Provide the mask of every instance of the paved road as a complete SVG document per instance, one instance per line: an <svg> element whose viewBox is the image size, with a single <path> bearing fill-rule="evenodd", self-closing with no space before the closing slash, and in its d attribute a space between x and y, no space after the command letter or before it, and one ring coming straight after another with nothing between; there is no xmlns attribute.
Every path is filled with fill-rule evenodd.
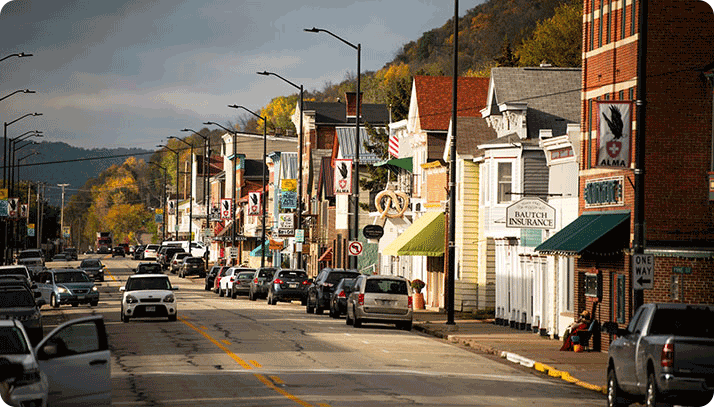
<svg viewBox="0 0 714 407"><path fill-rule="evenodd" d="M91 313L103 313L106 319L112 356L113 404L117 406L215 406L238 405L269 406L401 406L406 405L461 406L572 406L574 402L581 406L603 406L604 396L533 374L488 356L475 353L416 332L405 332L386 325L367 325L363 328L346 327L344 319L334 320L325 315L311 315L297 302L270 306L264 301L250 302L244 296L233 300L203 290L203 282L197 278L181 279L172 274L172 282L178 286L179 321L139 319L126 323L119 322L119 288L137 261L110 258L105 260L109 270L106 281L100 289L102 296L98 307L63 307L58 310L43 308L46 330L63 320Z"/></svg>

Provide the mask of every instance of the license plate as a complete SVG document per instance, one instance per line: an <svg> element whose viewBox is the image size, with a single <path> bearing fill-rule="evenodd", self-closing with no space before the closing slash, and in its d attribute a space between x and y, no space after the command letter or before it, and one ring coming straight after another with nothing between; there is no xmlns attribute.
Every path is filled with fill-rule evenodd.
<svg viewBox="0 0 714 407"><path fill-rule="evenodd" d="M154 312L156 311L156 307L154 306L148 306L145 308L146 312Z"/></svg>
<svg viewBox="0 0 714 407"><path fill-rule="evenodd" d="M79 295L76 297L80 300L81 300L85 299L85 295Z"/></svg>
<svg viewBox="0 0 714 407"><path fill-rule="evenodd" d="M298 284L296 283L290 283L289 286L289 288L297 288L298 286Z"/></svg>

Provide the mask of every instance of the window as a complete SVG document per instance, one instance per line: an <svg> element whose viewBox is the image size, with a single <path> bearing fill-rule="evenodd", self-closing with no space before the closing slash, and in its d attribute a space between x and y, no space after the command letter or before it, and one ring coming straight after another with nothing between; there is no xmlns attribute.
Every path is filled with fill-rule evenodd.
<svg viewBox="0 0 714 407"><path fill-rule="evenodd" d="M616 317L618 323L624 323L626 317L625 312L626 308L625 306L626 292L626 288L625 284L626 280L626 276L621 274L617 275L616 285L617 289L616 296Z"/></svg>
<svg viewBox="0 0 714 407"><path fill-rule="evenodd" d="M512 163L502 162L498 164L498 203L505 203L511 201L512 183Z"/></svg>
<svg viewBox="0 0 714 407"><path fill-rule="evenodd" d="M627 5L627 0L623 0L622 6L621 21L621 39L625 38L626 32L626 25Z"/></svg>
<svg viewBox="0 0 714 407"><path fill-rule="evenodd" d="M564 158L571 157L573 156L573 152L572 148L568 147L563 148L554 150L551 151L551 160L561 159Z"/></svg>
<svg viewBox="0 0 714 407"><path fill-rule="evenodd" d="M612 8L612 4L609 0L608 3L608 10L607 19L606 44L611 42L611 22Z"/></svg>
<svg viewBox="0 0 714 407"><path fill-rule="evenodd" d="M599 11L599 28L598 43L598 47L602 47L603 37L603 13L604 5L601 1L601 3Z"/></svg>
<svg viewBox="0 0 714 407"><path fill-rule="evenodd" d="M585 296L590 297L594 297L601 298L601 284L600 273L585 273L584 278L584 284Z"/></svg>

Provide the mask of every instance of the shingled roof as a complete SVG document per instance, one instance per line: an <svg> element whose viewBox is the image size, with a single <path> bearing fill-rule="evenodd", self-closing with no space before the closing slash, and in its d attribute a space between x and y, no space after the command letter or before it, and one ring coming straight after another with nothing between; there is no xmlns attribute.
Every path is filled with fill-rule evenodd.
<svg viewBox="0 0 714 407"><path fill-rule="evenodd" d="M354 120L347 121L347 107L345 103L341 102L319 102L303 101L303 111L315 111L315 120L316 124L336 125L343 125L350 122L354 123ZM386 104L369 104L363 103L361 109L360 114L362 118L362 122L373 124L385 124L389 122L389 110Z"/></svg>
<svg viewBox="0 0 714 407"><path fill-rule="evenodd" d="M414 79L414 84L421 128L428 131L447 131L452 114L452 94L453 82L451 76L422 76L416 75ZM486 106L489 83L489 78L459 77L458 82L457 115L461 117L481 117L480 110Z"/></svg>

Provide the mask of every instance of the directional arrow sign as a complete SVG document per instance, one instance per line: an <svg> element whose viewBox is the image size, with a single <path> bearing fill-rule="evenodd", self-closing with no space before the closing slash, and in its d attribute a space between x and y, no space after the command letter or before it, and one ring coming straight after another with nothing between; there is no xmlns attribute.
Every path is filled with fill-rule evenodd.
<svg viewBox="0 0 714 407"><path fill-rule="evenodd" d="M632 257L632 264L633 280L634 284L633 288L636 290L651 289L653 288L654 262L654 255L638 254L634 254Z"/></svg>

